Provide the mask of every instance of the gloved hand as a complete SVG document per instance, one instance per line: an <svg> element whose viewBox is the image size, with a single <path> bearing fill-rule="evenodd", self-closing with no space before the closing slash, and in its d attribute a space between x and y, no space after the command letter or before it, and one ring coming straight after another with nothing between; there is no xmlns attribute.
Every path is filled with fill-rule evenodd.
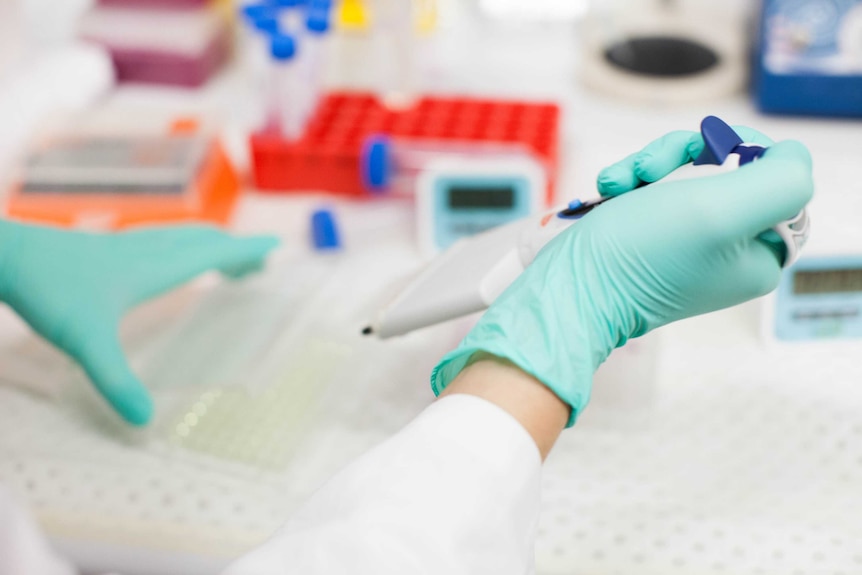
<svg viewBox="0 0 862 575"><path fill-rule="evenodd" d="M546 385L572 408L569 426L589 401L593 373L615 348L658 327L680 319L735 305L775 289L780 276L780 257L758 236L778 223L797 214L813 195L811 160L806 147L790 140L771 146L760 160L720 175L680 181L660 182L636 190L642 183L655 182L699 154L705 144L698 132L673 132L653 142L643 150L601 171L598 180L599 193L620 196L599 206L545 246L526 270L494 303L457 348L442 359L430 376L433 390L439 394L479 351L509 360ZM768 138L749 129L739 129L740 136L748 142L770 145Z"/></svg>
<svg viewBox="0 0 862 575"><path fill-rule="evenodd" d="M234 238L214 228L203 226L186 226L148 229L115 234L94 234L0 221L0 300L8 304L40 335L66 353L81 366L98 390L122 417L132 424L143 425L150 420L153 408L148 392L131 370L118 340L118 327L124 313L137 304L170 290L208 270L216 269L229 276L238 277L261 267L267 254L279 242L271 237Z"/></svg>

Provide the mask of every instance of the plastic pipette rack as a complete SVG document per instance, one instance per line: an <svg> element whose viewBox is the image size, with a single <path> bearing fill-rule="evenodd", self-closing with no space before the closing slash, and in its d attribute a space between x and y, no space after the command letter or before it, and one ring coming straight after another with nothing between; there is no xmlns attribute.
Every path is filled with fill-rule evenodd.
<svg viewBox="0 0 862 575"><path fill-rule="evenodd" d="M361 148L366 138L374 134L384 134L403 139L483 143L499 143L520 145L532 153L544 165L548 175L548 199L552 198L557 177L560 110L557 104L456 97L424 97L408 109L388 109L373 94L340 92L329 94L323 99L309 122L304 136L297 142L286 142L274 131L264 131L251 136L251 149L256 187L263 191L293 192L322 191L352 197L365 197L372 194L362 183L360 167Z"/></svg>

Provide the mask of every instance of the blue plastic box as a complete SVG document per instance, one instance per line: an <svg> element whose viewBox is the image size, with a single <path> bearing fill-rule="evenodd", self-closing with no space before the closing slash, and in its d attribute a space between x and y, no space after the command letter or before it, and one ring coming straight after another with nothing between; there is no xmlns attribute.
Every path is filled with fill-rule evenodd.
<svg viewBox="0 0 862 575"><path fill-rule="evenodd" d="M763 0L754 53L753 86L755 100L761 110L768 113L855 117L862 117L862 0Z"/></svg>

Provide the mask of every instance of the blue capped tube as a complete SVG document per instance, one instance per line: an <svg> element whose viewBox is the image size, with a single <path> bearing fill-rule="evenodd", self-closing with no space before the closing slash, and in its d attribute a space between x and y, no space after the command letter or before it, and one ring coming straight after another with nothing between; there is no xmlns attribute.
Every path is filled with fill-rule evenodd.
<svg viewBox="0 0 862 575"><path fill-rule="evenodd" d="M286 34L274 34L271 38L271 83L269 92L270 104L270 124L274 126L285 140L294 141L301 137L305 128L305 116L302 103L306 100L305 89L298 63L298 47L293 37Z"/></svg>
<svg viewBox="0 0 862 575"><path fill-rule="evenodd" d="M324 72L329 59L330 15L328 8L311 5L306 15L305 28L305 34L303 38L303 53L302 64L304 68L304 75L307 86L304 105L306 117L312 117L319 103L323 89L324 77Z"/></svg>
<svg viewBox="0 0 862 575"><path fill-rule="evenodd" d="M244 85L247 91L243 96L248 103L242 107L249 113L248 123L256 129L264 127L270 104L268 94L270 79L270 37L279 31L279 27L276 10L271 5L263 3L249 3L240 8L239 56L245 79Z"/></svg>
<svg viewBox="0 0 862 575"><path fill-rule="evenodd" d="M284 32L297 37L301 34L305 12L308 4L307 0L270 0L273 6L277 8L280 26Z"/></svg>
<svg viewBox="0 0 862 575"><path fill-rule="evenodd" d="M417 178L432 161L447 158L487 159L492 158L500 159L532 157L532 152L523 144L512 142L489 142L400 138L376 133L366 138L363 144L360 156L360 170L364 186L372 193L392 193L398 195L409 195L413 193Z"/></svg>

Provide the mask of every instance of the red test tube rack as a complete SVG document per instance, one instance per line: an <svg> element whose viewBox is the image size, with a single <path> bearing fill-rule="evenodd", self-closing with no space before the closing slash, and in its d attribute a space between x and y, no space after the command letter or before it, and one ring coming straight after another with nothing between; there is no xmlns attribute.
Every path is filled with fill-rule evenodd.
<svg viewBox="0 0 862 575"><path fill-rule="evenodd" d="M532 153L546 169L548 182L547 201L552 202L557 177L559 142L560 107L553 103L531 102L436 96L421 98L411 109L387 109L373 94L337 92L324 97L299 141L287 142L275 130L265 130L252 135L250 143L255 185L262 192L297 192L322 191L349 197L361 198L375 195L363 183L360 161L363 144L370 135L382 134L402 139L444 141L464 143L500 143L521 145Z"/></svg>

